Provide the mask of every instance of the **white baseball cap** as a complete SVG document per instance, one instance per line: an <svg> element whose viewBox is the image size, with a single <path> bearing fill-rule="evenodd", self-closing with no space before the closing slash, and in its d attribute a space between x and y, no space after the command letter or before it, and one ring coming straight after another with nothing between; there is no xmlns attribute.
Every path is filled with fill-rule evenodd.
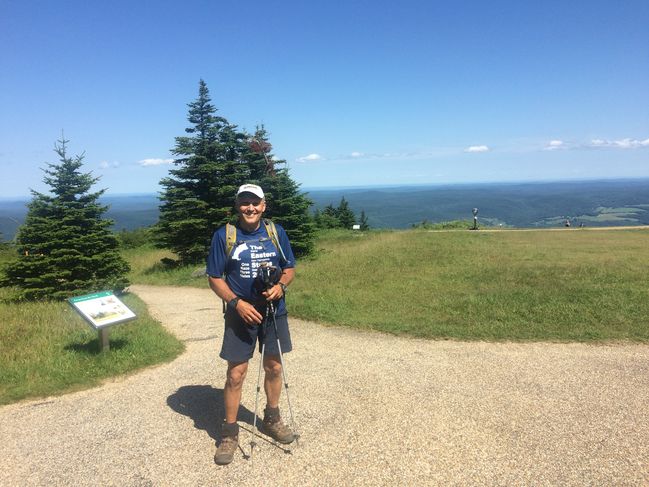
<svg viewBox="0 0 649 487"><path fill-rule="evenodd" d="M261 187L257 185L251 184L245 184L240 186L238 190L236 195L237 197L243 193L250 193L262 199L264 198L264 193Z"/></svg>

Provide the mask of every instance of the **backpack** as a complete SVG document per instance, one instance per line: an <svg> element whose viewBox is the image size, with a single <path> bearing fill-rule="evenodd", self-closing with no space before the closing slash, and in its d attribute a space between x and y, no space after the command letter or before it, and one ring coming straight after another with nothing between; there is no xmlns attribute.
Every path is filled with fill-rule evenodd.
<svg viewBox="0 0 649 487"><path fill-rule="evenodd" d="M279 242L279 239L275 224L270 219L262 219L263 223L267 233L275 247L277 248L283 261L288 262ZM229 259L237 241L237 227L227 222L226 227L226 254Z"/></svg>

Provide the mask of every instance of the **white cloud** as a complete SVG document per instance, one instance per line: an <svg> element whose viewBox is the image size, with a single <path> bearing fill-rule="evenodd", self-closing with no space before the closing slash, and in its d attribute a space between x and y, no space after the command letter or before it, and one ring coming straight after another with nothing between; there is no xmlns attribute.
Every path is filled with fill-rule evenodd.
<svg viewBox="0 0 649 487"><path fill-rule="evenodd" d="M151 166L155 166L165 164L170 164L175 160L173 159L147 158L149 159L145 159L138 161L138 165L139 164L144 167Z"/></svg>
<svg viewBox="0 0 649 487"><path fill-rule="evenodd" d="M471 146L465 149L464 152L471 153L478 153L487 152L490 150L488 146L484 145L480 145L476 146Z"/></svg>
<svg viewBox="0 0 649 487"><path fill-rule="evenodd" d="M323 157L318 154L314 153L313 153L306 156L300 157L296 159L297 161L302 163L323 160Z"/></svg>
<svg viewBox="0 0 649 487"><path fill-rule="evenodd" d="M632 149L636 148L649 147L649 138L642 140L635 139L629 138L623 138L625 139L614 140L592 139L590 145L591 147L602 148L611 148Z"/></svg>
<svg viewBox="0 0 649 487"><path fill-rule="evenodd" d="M353 158L358 158L364 156L364 153L355 151L350 154L350 156Z"/></svg>
<svg viewBox="0 0 649 487"><path fill-rule="evenodd" d="M115 168L119 167L120 163L116 161L112 162L106 161L102 161L99 163L99 167L102 169Z"/></svg>
<svg viewBox="0 0 649 487"><path fill-rule="evenodd" d="M560 140L551 140L545 148L547 150L552 150L565 149L566 145L564 141Z"/></svg>

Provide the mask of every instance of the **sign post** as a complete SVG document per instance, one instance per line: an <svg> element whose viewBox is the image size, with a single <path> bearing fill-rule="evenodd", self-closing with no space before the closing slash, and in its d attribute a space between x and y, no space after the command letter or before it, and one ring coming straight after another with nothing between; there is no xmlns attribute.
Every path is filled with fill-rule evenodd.
<svg viewBox="0 0 649 487"><path fill-rule="evenodd" d="M128 308L125 304L110 291L103 291L86 295L70 298L67 300L73 307L86 321L92 327L98 331L98 335L100 350L102 352L108 351L110 347L109 342L109 327L113 325L136 319L137 317L133 311Z"/></svg>

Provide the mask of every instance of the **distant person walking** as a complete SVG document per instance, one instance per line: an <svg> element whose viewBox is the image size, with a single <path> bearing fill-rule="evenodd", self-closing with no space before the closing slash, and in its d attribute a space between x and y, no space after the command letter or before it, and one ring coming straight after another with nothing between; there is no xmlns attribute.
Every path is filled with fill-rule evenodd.
<svg viewBox="0 0 649 487"><path fill-rule="evenodd" d="M282 372L281 359L274 327L266 326L267 302L274 302L276 312L275 316L282 353L291 351L292 347L289 330L284 296L287 287L294 278L295 259L286 233L282 227L262 218L267 204L261 187L251 184L244 184L237 191L235 202L238 218L236 225L226 225L219 228L214 234L207 262L207 271L210 288L227 304L225 312L225 331L220 355L228 364L224 393L225 421L222 426L222 437L214 458L216 464L225 465L231 463L238 446L238 433L237 414L241 399L242 386L257 342L266 344L263 360L264 376L264 389L267 400L262 427L262 431L282 444L292 443L296 435L281 421L279 406L282 384ZM261 266L271 266L277 269L273 286L265 289L258 286Z"/></svg>

